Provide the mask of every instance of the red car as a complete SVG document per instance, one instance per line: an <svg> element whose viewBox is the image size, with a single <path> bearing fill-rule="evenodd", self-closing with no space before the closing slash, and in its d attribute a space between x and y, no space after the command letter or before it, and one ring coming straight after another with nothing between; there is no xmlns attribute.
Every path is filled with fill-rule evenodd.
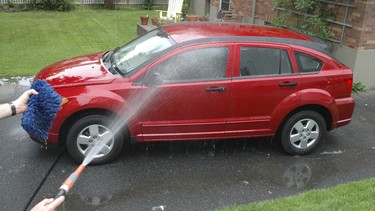
<svg viewBox="0 0 375 211"><path fill-rule="evenodd" d="M58 62L42 69L35 79L43 79L50 83L59 94L69 100L58 113L49 134L49 144L65 143L69 152L74 159L81 162L91 147L99 142L106 142L104 147L95 157L94 162L98 164L112 161L120 154L125 141L139 142L221 139L248 137L274 136L289 154L308 154L317 146L325 132L347 124L351 121L355 103L351 95L353 75L351 69L333 58L325 49L324 43L317 39L293 31L265 26L212 22L198 22L196 23L180 23L159 27L115 50L82 56Z"/></svg>

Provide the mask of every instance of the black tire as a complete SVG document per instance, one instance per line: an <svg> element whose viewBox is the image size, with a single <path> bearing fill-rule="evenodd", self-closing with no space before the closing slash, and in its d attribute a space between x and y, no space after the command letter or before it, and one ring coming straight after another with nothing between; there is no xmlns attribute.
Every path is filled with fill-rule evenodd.
<svg viewBox="0 0 375 211"><path fill-rule="evenodd" d="M75 122L69 130L67 136L66 144L68 152L76 161L80 163L84 160L86 155L89 150L90 145L103 141L107 142L105 147L96 154L95 158L90 162L91 165L95 165L108 163L114 160L120 153L124 145L124 136L121 130L115 134L109 128L111 124L111 119L106 116L100 115L90 115L82 118Z"/></svg>
<svg viewBox="0 0 375 211"><path fill-rule="evenodd" d="M308 110L299 112L290 117L285 123L282 129L281 136L281 143L284 149L289 153L295 155L302 155L311 153L318 145L320 142L322 137L326 131L326 123L323 117L319 113L312 111Z"/></svg>

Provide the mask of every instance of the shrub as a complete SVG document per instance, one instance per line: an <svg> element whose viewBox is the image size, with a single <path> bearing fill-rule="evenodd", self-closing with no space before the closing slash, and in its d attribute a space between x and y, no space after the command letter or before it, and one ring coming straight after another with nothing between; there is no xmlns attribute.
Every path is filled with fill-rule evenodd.
<svg viewBox="0 0 375 211"><path fill-rule="evenodd" d="M115 0L104 0L104 7L107 9L114 10L116 9L116 5Z"/></svg>
<svg viewBox="0 0 375 211"><path fill-rule="evenodd" d="M28 7L31 9L50 10L61 11L70 11L75 8L75 4L74 0L30 0L28 4Z"/></svg>
<svg viewBox="0 0 375 211"><path fill-rule="evenodd" d="M144 0L144 8L147 10L152 10L153 8L154 0Z"/></svg>
<svg viewBox="0 0 375 211"><path fill-rule="evenodd" d="M335 19L335 15L331 6L329 6L322 1L308 0L274 0L274 6L283 8L286 11L281 12L281 14L272 21L272 25L279 27L283 27L302 32L311 35L316 36L322 39L326 39L333 36L333 32L329 24L326 20L329 19Z"/></svg>
<svg viewBox="0 0 375 211"><path fill-rule="evenodd" d="M354 84L353 82L352 91L356 93L360 92L364 92L366 89L365 85L364 85L360 82L355 82Z"/></svg>
<svg viewBox="0 0 375 211"><path fill-rule="evenodd" d="M6 6L10 7L8 8L13 8L14 6L14 1L12 0L7 0Z"/></svg>
<svg viewBox="0 0 375 211"><path fill-rule="evenodd" d="M183 0L182 11L182 17L187 17L185 16L191 13L191 5L190 0Z"/></svg>

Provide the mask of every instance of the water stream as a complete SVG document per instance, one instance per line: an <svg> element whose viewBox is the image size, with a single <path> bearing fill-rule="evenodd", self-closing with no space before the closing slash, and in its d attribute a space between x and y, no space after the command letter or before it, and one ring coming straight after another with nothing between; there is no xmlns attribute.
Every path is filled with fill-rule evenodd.
<svg viewBox="0 0 375 211"><path fill-rule="evenodd" d="M157 93L158 88L154 87L149 87L134 93L128 100L129 104L133 107L130 108L126 107L122 107L119 113L123 115L116 116L113 120L112 123L109 127L109 129L112 133L112 135L105 134L101 136L100 140L93 144L90 148L84 159L82 165L86 166L95 159L97 155L101 153L101 151L106 150L110 150L104 148L109 148L109 144L110 140L123 130L124 126L129 122L129 120L143 108L146 106L150 106L150 102ZM108 130L107 133L111 133Z"/></svg>

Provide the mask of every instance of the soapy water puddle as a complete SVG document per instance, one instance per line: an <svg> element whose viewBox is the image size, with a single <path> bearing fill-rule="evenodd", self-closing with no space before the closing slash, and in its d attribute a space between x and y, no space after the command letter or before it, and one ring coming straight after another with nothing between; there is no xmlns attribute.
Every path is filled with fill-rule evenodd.
<svg viewBox="0 0 375 211"><path fill-rule="evenodd" d="M322 155L332 155L341 154L344 152L341 150L337 150L339 151L326 151L319 153Z"/></svg>
<svg viewBox="0 0 375 211"><path fill-rule="evenodd" d="M161 206L156 206L152 207L152 209L150 210L155 211L164 211L166 207L165 205L159 205Z"/></svg>

